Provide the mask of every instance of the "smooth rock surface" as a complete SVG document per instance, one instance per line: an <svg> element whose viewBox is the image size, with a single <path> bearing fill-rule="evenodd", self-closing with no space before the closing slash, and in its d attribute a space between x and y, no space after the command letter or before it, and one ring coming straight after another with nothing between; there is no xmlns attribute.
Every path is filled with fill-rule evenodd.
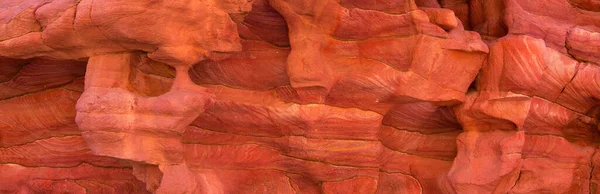
<svg viewBox="0 0 600 194"><path fill-rule="evenodd" d="M600 0L588 0L254 0L6 0L0 2L0 193L332 193L600 193L600 125Z"/></svg>

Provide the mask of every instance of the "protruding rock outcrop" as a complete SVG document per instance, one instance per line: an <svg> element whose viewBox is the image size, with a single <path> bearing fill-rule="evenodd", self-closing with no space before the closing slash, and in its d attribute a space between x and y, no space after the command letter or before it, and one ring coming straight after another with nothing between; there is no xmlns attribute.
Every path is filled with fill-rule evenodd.
<svg viewBox="0 0 600 194"><path fill-rule="evenodd" d="M597 152L600 139L600 7L598 0L548 0L528 1L506 0L221 0L8 0L0 2L0 192L15 193L398 193L598 193L600 156Z"/></svg>

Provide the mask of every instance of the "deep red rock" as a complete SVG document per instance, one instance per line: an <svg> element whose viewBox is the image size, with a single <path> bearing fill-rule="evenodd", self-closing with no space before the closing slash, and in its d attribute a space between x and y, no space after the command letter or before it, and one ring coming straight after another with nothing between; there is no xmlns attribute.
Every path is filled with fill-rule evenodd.
<svg viewBox="0 0 600 194"><path fill-rule="evenodd" d="M529 1L507 0L203 0L190 1L184 0L8 0L0 2L0 193L379 193L600 193L600 156L597 152L600 138L600 0L547 0Z"/></svg>

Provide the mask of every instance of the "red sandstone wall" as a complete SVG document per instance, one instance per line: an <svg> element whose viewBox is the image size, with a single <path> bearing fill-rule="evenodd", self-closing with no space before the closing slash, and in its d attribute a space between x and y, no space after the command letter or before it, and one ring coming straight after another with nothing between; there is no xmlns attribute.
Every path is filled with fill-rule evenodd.
<svg viewBox="0 0 600 194"><path fill-rule="evenodd" d="M292 0L0 0L0 193L516 193L598 193L600 158L598 154L600 105L600 1L594 0Z"/></svg>

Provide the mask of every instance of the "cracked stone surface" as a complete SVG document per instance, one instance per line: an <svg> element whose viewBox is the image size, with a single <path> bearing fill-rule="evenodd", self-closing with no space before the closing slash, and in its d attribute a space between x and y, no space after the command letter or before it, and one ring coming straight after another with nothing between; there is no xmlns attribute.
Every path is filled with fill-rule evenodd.
<svg viewBox="0 0 600 194"><path fill-rule="evenodd" d="M0 193L341 193L591 193L600 194L600 126L600 0L588 0L219 0L5 0L0 2Z"/></svg>

